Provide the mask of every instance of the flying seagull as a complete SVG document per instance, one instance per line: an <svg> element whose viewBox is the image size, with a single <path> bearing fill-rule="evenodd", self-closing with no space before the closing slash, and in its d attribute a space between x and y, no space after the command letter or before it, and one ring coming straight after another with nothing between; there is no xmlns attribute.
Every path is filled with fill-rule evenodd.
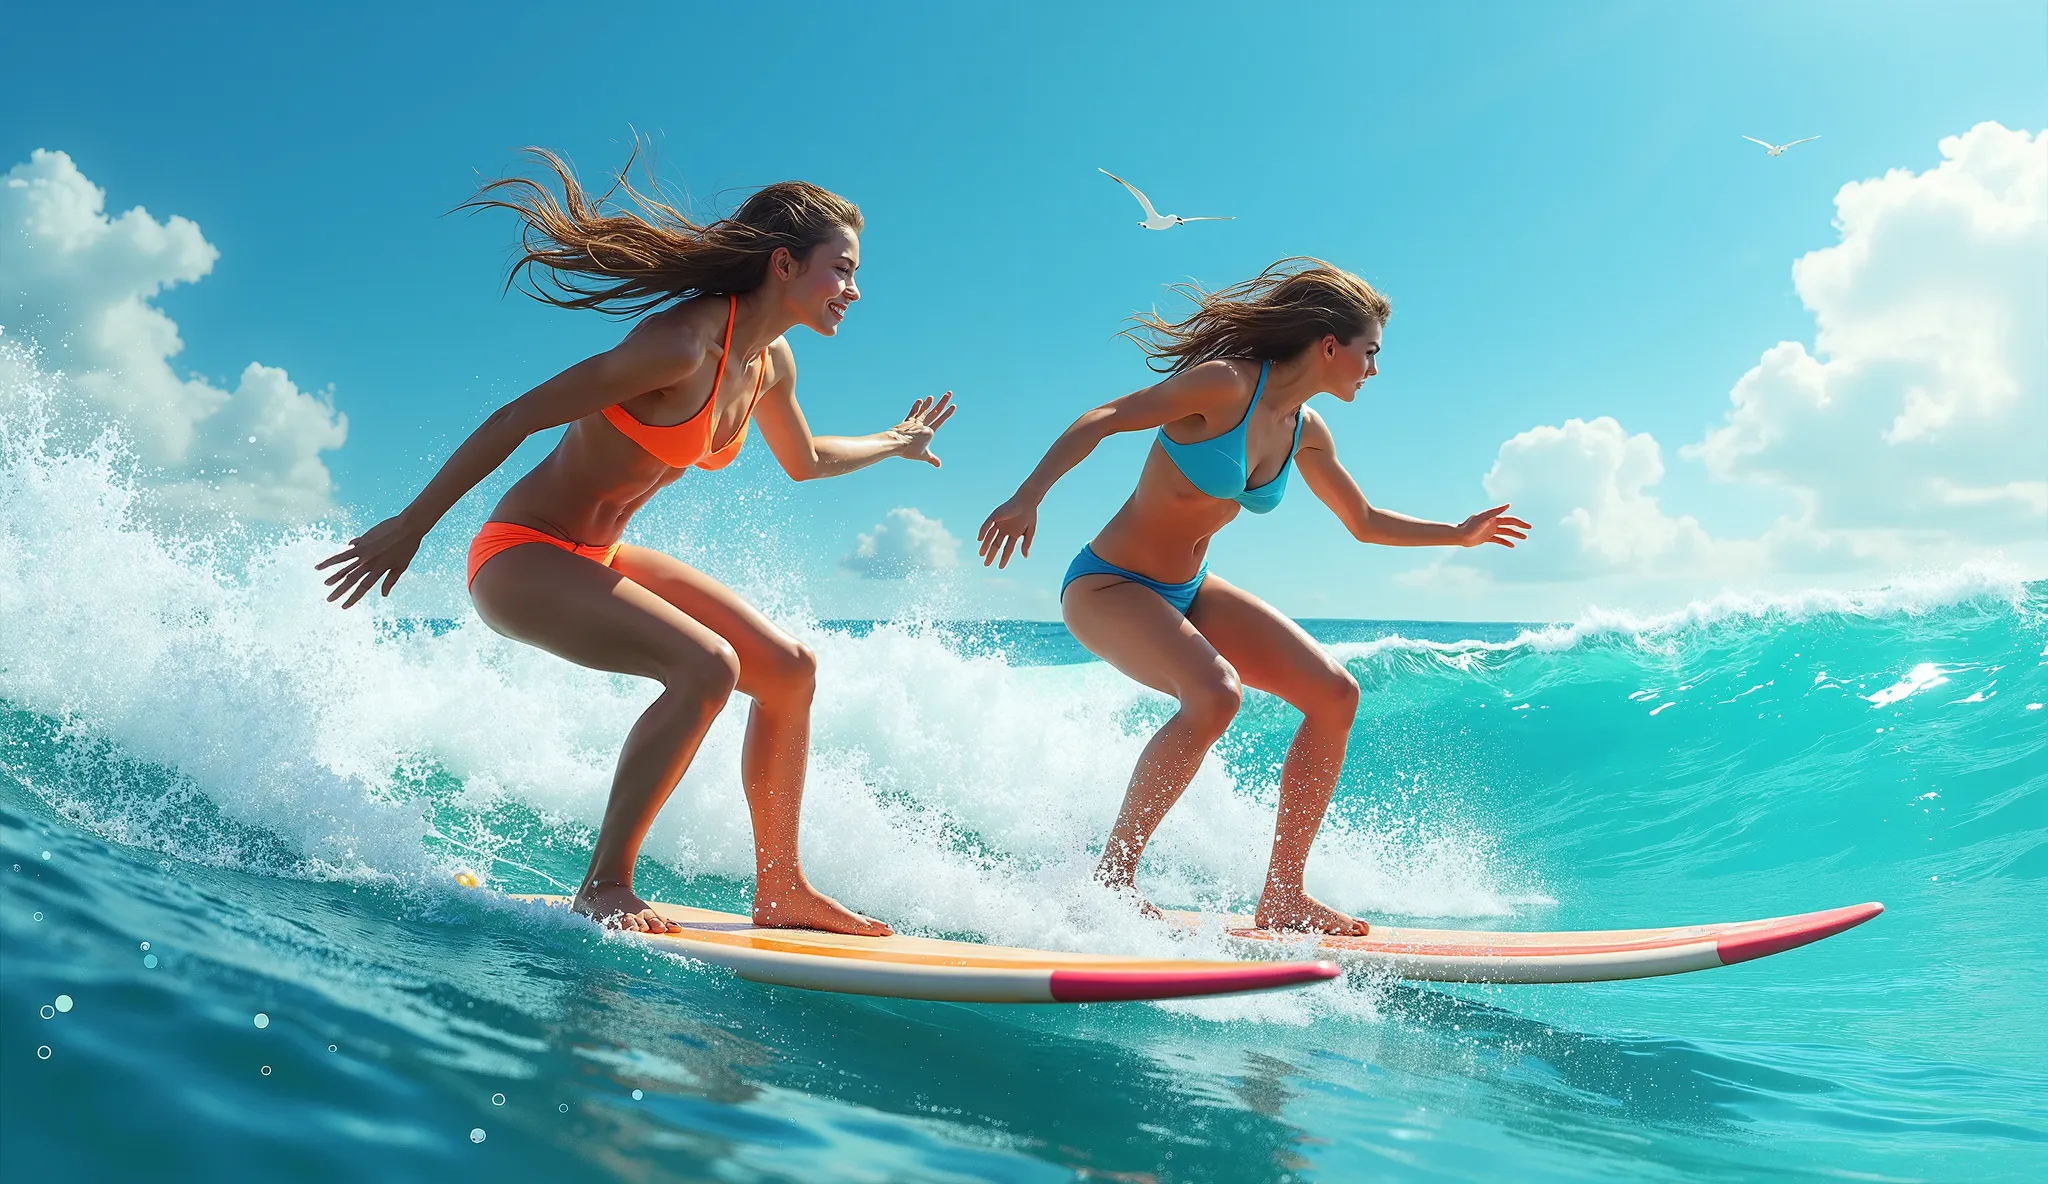
<svg viewBox="0 0 2048 1184"><path fill-rule="evenodd" d="M1184 217L1169 214L1163 215L1156 212L1146 195L1123 179L1105 169L1098 170L1127 189L1139 202L1146 216L1139 224L1144 229L1162 231L1193 221L1216 220L1234 220L1234 216L1214 216Z"/></svg>
<svg viewBox="0 0 2048 1184"><path fill-rule="evenodd" d="M1793 146L1821 138L1817 136L1804 138L1775 146L1765 141L1744 135L1742 138L1765 148L1767 155L1774 157L1781 155L1785 150Z"/></svg>

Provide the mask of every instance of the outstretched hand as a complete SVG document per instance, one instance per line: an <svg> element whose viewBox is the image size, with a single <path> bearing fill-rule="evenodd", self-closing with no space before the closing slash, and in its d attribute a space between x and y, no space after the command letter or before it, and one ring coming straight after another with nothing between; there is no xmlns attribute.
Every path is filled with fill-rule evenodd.
<svg viewBox="0 0 2048 1184"><path fill-rule="evenodd" d="M915 401L904 421L891 430L903 443L898 454L907 459L923 460L938 468L942 461L929 451L929 443L936 432L953 414L957 408L952 401L952 392L948 391L940 399L922 398Z"/></svg>
<svg viewBox="0 0 2048 1184"><path fill-rule="evenodd" d="M351 547L315 565L317 570L344 565L324 582L334 588L327 598L330 603L347 596L341 607L350 608L382 580L381 595L387 596L414 556L423 537L402 521L402 516L395 516L381 522L350 542Z"/></svg>
<svg viewBox="0 0 2048 1184"><path fill-rule="evenodd" d="M1462 522L1457 529L1460 546L1472 547L1491 542L1513 548L1518 540L1525 540L1532 524L1520 519L1504 515L1510 504L1504 504L1473 515Z"/></svg>
<svg viewBox="0 0 2048 1184"><path fill-rule="evenodd" d="M995 509L982 524L977 535L978 553L985 567L993 563L1000 568L1005 567L1020 543L1023 557L1028 558L1032 540L1035 534L1037 503L1020 493Z"/></svg>

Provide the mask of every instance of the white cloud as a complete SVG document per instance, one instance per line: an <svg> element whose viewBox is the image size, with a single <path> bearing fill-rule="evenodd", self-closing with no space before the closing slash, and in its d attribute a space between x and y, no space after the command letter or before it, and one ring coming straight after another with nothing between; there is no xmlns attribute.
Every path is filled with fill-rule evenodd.
<svg viewBox="0 0 2048 1184"><path fill-rule="evenodd" d="M1537 426L1504 442L1483 482L1490 496L1514 505L1513 513L1531 522L1535 528L1509 564L1515 579L1570 578L1653 566L1666 573L1694 568L1704 560L1713 544L1694 518L1666 515L1652 490L1665 476L1660 444L1648 433L1630 435L1615 418L1602 417L1589 421L1570 419L1561 426Z"/></svg>
<svg viewBox="0 0 2048 1184"><path fill-rule="evenodd" d="M1921 174L1902 169L1842 187L1835 200L1840 244L1809 253L1793 264L1795 287L1817 322L1815 350L1791 341L1775 345L1734 386L1724 424L1681 452L1720 478L1781 488L1797 499L1799 522L1813 532L1910 530L1981 541L2003 541L2019 530L2048 528L2048 240L2048 137L1985 123L1940 142L1941 164Z"/></svg>
<svg viewBox="0 0 2048 1184"><path fill-rule="evenodd" d="M176 215L161 223L140 207L109 217L104 196L63 152L38 150L0 178L0 314L12 335L36 339L44 367L65 371L68 387L99 414L78 416L71 426L88 433L110 420L120 428L143 462L158 469L163 497L172 507L278 521L304 521L330 508L331 480L320 454L342 445L347 424L326 395L302 391L283 370L250 362L230 391L197 376L177 374L170 361L184 348L176 323L149 302L169 286L195 282L210 272L219 254L192 221Z"/></svg>
<svg viewBox="0 0 2048 1184"><path fill-rule="evenodd" d="M871 533L858 534L854 551L842 558L842 566L868 579L900 579L919 571L951 568L957 565L959 541L946 530L940 520L929 518L916 508L900 507L890 510L884 521L876 525Z"/></svg>
<svg viewBox="0 0 2048 1184"><path fill-rule="evenodd" d="M1857 571L1963 561L1998 545L2048 543L2048 254L2048 137L1985 123L1940 142L1941 164L1923 173L1900 169L1840 188L1835 201L1840 242L1794 261L1794 284L1816 323L1815 349L1780 341L1734 384L1723 424L1679 451L1719 480L1772 487L1788 494L1793 508L1755 539L1711 539L1693 516L1666 514L1653 491L1665 475L1660 445L1607 417L1532 428L1503 443L1484 485L1538 528L1513 558L1492 556L1487 568L1498 581L1610 577L1644 580ZM1403 574L1404 584L1443 591L1473 587L1462 561L1445 558Z"/></svg>

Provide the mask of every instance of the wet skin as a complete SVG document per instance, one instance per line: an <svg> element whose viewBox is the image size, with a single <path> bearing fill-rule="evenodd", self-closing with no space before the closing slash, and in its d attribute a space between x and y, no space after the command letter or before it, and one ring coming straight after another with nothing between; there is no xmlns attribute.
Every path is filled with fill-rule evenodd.
<svg viewBox="0 0 2048 1184"><path fill-rule="evenodd" d="M1110 572L1076 578L1061 596L1064 621L1082 645L1133 679L1176 698L1179 709L1145 745L1095 873L1100 883L1131 893L1143 849L1237 712L1244 685L1267 691L1294 705L1304 716L1284 760L1271 860L1255 918L1261 927L1364 935L1367 924L1312 898L1302 885L1306 861L1340 773L1360 693L1354 679L1292 620L1212 572L1184 616L1152 590ZM1330 335L1271 365L1265 392L1252 406L1261 363L1235 359L1206 362L1085 414L1063 434L1013 498L990 514L978 536L983 563L1005 566L1019 546L1028 558L1038 503L1053 483L1112 433L1162 428L1180 444L1215 438L1246 422L1247 487L1261 486L1281 474L1300 417L1300 443L1292 459L1304 484L1362 541L1392 546L1516 544L1530 527L1498 506L1455 524L1425 522L1372 507L1339 461L1330 428L1305 403L1318 392L1349 402L1376 371L1382 329L1374 323L1348 343ZM1131 496L1089 545L1102 560L1164 583L1183 583L1199 573L1210 541L1243 507L1197 490L1155 441Z"/></svg>
<svg viewBox="0 0 2048 1184"><path fill-rule="evenodd" d="M714 445L724 445L747 423L749 398L760 384L751 419L786 473L798 481L840 475L893 456L939 465L928 444L953 411L951 397L916 399L901 424L867 437L813 436L794 397L795 360L783 333L798 323L831 337L858 294L858 236L844 229L800 259L778 249L762 286L730 303L719 297L694 299L642 319L617 347L572 367L488 417L405 512L374 527L319 567L335 567L330 598L350 607L375 586L387 595L427 532L449 507L536 431L568 425L554 450L505 494L490 517L588 546L613 544L638 508L684 473L654 457L602 418L602 408L616 404L650 427L681 424L711 406ZM721 583L661 552L622 545L611 567L556 547L530 542L495 554L478 568L470 592L481 618L496 631L588 667L655 679L664 689L627 735L591 862L572 907L610 926L649 933L675 930L632 890L633 869L648 830L734 690L752 698L740 769L757 840L756 924L882 935L889 926L845 908L810 886L798 859L797 832L807 759L815 663L812 653ZM734 323L723 381L714 389L730 306Z"/></svg>

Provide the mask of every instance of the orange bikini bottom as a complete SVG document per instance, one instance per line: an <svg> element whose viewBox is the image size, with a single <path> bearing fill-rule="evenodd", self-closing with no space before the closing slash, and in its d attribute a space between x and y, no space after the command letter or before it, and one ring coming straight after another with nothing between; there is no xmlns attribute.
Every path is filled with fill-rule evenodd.
<svg viewBox="0 0 2048 1184"><path fill-rule="evenodd" d="M472 583L482 565L496 555L511 548L530 543L548 544L607 566L612 565L620 544L600 545L581 545L528 527L504 522L491 521L485 523L470 545L467 558L467 583Z"/></svg>

